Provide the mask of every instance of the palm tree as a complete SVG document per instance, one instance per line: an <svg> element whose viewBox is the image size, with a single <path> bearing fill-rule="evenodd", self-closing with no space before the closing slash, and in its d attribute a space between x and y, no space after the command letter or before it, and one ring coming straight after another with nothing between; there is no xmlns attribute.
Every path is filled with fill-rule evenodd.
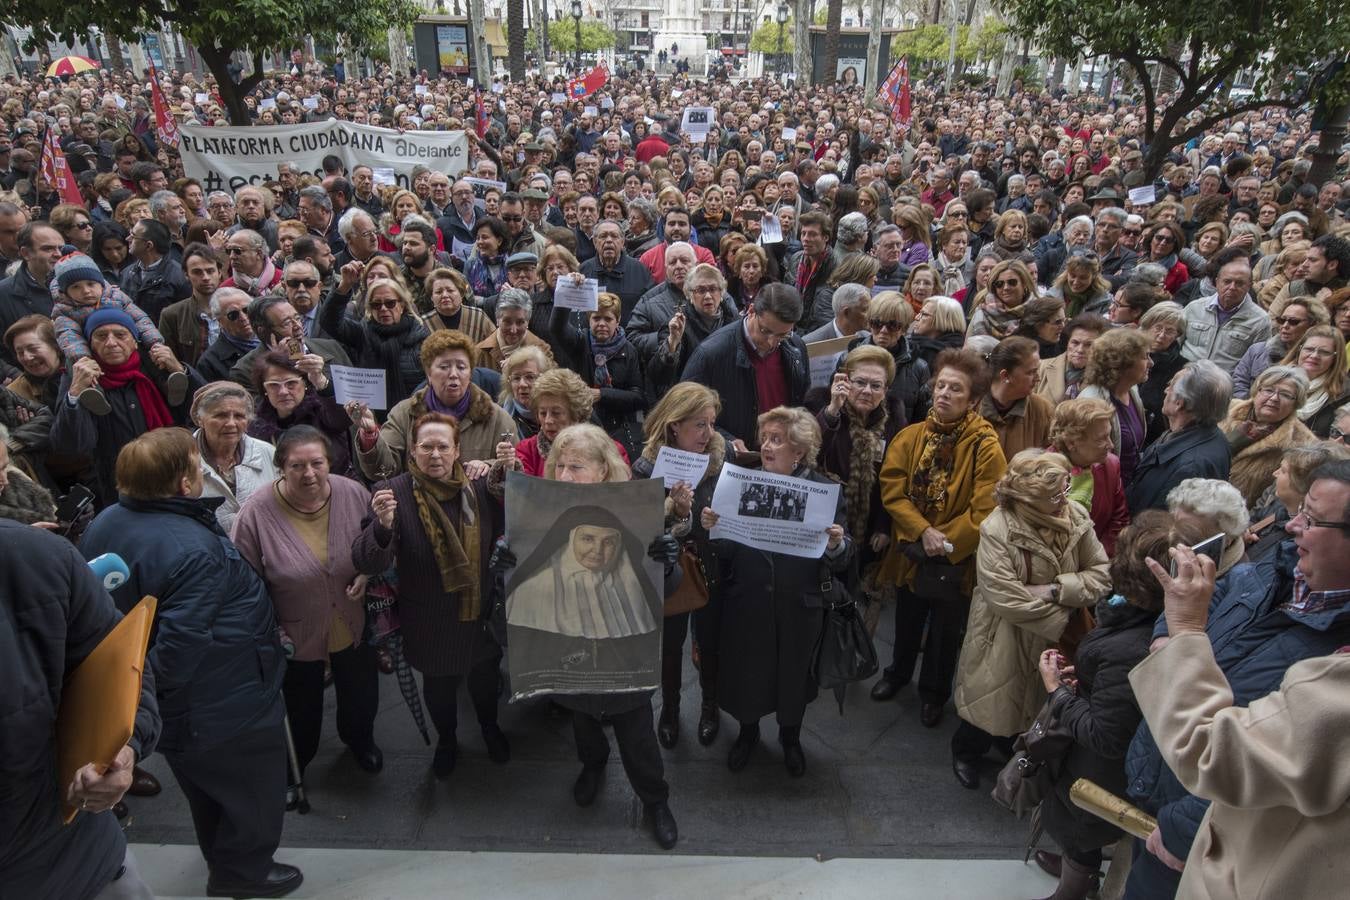
<svg viewBox="0 0 1350 900"><path fill-rule="evenodd" d="M525 35L524 0L507 0L508 59L511 79L515 83L524 82L526 73L525 58ZM546 23L539 22L539 27L546 27Z"/></svg>
<svg viewBox="0 0 1350 900"><path fill-rule="evenodd" d="M821 79L825 84L833 83L836 77L839 43L839 33L842 18L843 0L828 0L827 11L825 44L822 64L823 70L820 74Z"/></svg>

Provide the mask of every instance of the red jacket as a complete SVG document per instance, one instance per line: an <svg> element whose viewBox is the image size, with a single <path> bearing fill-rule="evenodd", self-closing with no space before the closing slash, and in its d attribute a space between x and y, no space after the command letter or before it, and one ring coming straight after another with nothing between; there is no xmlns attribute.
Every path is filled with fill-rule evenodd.
<svg viewBox="0 0 1350 900"><path fill-rule="evenodd" d="M669 242L663 242L645 252L639 260L651 273L654 283L659 283L665 281L665 263L664 256ZM696 258L696 263L705 263L716 266L717 260L711 251L697 243L692 243Z"/></svg>
<svg viewBox="0 0 1350 900"><path fill-rule="evenodd" d="M525 474L536 477L544 477L546 458L539 450L538 443L539 435L537 434L518 443L515 448L517 457L520 461ZM615 441L620 456L627 465L631 464L625 449L619 442Z"/></svg>
<svg viewBox="0 0 1350 900"><path fill-rule="evenodd" d="M1120 460L1116 454L1108 453L1106 460L1092 467L1093 491L1090 516L1094 524L1094 530L1108 556L1113 555L1117 538L1121 530L1130 523L1130 516L1124 493L1120 470Z"/></svg>
<svg viewBox="0 0 1350 900"><path fill-rule="evenodd" d="M652 159L658 156L667 156L670 152L670 145L657 134L651 134L638 143L634 151L635 158L641 163L648 163Z"/></svg>

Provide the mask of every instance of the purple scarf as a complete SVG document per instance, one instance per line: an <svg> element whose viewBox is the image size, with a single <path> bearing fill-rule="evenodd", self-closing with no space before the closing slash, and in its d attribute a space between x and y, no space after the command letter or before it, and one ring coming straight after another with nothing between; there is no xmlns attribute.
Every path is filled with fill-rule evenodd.
<svg viewBox="0 0 1350 900"><path fill-rule="evenodd" d="M448 415L459 421L463 420L468 411L472 396L472 384L458 403L451 406L444 405L436 395L435 390L428 386L424 394L423 399L428 411Z"/></svg>

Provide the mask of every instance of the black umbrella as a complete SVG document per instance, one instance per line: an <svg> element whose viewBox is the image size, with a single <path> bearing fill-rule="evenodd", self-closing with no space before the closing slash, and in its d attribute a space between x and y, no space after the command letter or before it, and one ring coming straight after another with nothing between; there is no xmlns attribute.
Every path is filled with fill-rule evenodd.
<svg viewBox="0 0 1350 900"><path fill-rule="evenodd" d="M397 577L395 569L391 568L380 575L372 577L367 585L366 604L368 633L372 644L386 648L394 664L394 671L403 697L426 745L431 745L420 694L414 673L403 652L403 642L397 615Z"/></svg>

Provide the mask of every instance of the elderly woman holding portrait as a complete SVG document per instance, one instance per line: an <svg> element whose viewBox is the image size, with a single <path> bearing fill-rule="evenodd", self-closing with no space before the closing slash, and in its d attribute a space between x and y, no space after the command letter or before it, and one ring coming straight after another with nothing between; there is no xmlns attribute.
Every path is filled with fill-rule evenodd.
<svg viewBox="0 0 1350 900"><path fill-rule="evenodd" d="M870 691L874 700L887 701L911 681L922 643L923 663L919 678L920 722L930 728L939 724L950 693L965 626L974 575L969 564L975 552L981 523L994 507L993 489L1007 465L995 430L977 411L991 379L987 364L971 350L946 350L935 361L931 407L925 421L908 426L889 443L879 476L882 502L891 519L891 548L879 578L898 587L893 661Z"/></svg>
<svg viewBox="0 0 1350 900"><path fill-rule="evenodd" d="M1234 400L1225 419L1220 425L1229 442L1231 457L1229 481L1237 488L1248 506L1255 504L1268 488L1274 474L1287 450L1314 442L1317 437L1297 418L1297 411L1307 401L1308 377L1302 368L1276 364L1266 369L1255 378L1250 399Z"/></svg>
<svg viewBox="0 0 1350 900"><path fill-rule="evenodd" d="M501 529L501 507L487 495L483 481L469 481L458 458L458 421L441 413L426 413L413 424L407 472L376 485L370 512L352 549L354 566L368 577L395 568L399 586L398 610L405 657L423 675L423 696L439 737L432 764L436 778L448 778L457 764L457 697L461 681L466 683L490 758L499 764L509 760L510 746L498 723L499 665L503 652L487 626L492 580L488 564L494 542Z"/></svg>
<svg viewBox="0 0 1350 900"><path fill-rule="evenodd" d="M412 424L429 411L453 416L460 425L457 444L460 460L471 478L481 477L488 469L502 434L515 434L516 426L509 414L492 400L491 396L470 381L476 352L473 343L461 331L436 331L422 342L420 356L428 382L391 409L383 425L379 426L368 410L363 410L357 424L357 458L361 470L368 479L388 477L406 467L406 449Z"/></svg>
<svg viewBox="0 0 1350 900"><path fill-rule="evenodd" d="M1228 440L1217 425L1227 414L1231 396L1231 381L1228 375L1212 361L1200 360L1188 364L1168 383L1161 410L1167 421L1167 432L1143 450L1132 479L1127 483L1126 498L1133 516L1148 508L1164 508L1169 491L1183 480L1193 477L1225 480L1230 472L1231 456Z"/></svg>
<svg viewBox="0 0 1350 900"><path fill-rule="evenodd" d="M1126 502L1119 458L1112 452L1111 426L1115 416L1115 409L1105 401L1087 398L1063 401L1056 409L1050 426L1048 450L1066 455L1071 465L1070 498L1088 510L1097 536L1108 554L1113 552L1118 534L1131 520Z"/></svg>
<svg viewBox="0 0 1350 900"><path fill-rule="evenodd" d="M979 761L997 741L1011 747L1012 738L1028 728L1044 701L1037 667L1042 653L1062 638L1076 609L1090 610L1110 589L1107 556L1096 536L1087 510L1070 500L1071 463L1061 454L1031 448L1014 455L996 489L997 508L982 522L976 558L976 581L955 687L955 704L962 721L952 739L953 770L960 785L973 790L979 786Z"/></svg>
<svg viewBox="0 0 1350 900"><path fill-rule="evenodd" d="M1112 404L1116 411L1111 430L1112 448L1120 459L1123 479L1129 482L1145 443L1147 428L1147 415L1138 387L1147 379L1151 362L1150 352L1153 342L1149 334L1141 330L1116 328L1105 333L1092 344L1079 397L1103 400Z"/></svg>
<svg viewBox="0 0 1350 900"><path fill-rule="evenodd" d="M710 543L720 563L724 595L719 652L718 703L740 723L740 731L728 755L728 767L735 773L745 768L760 738L760 718L776 713L786 770L794 779L805 774L806 763L799 736L806 707L816 696L816 687L809 670L823 623L823 608L835 599L824 592L838 593L836 577L848 571L854 546L845 529L846 509L842 491L831 524L826 529L825 551L819 559L754 549L730 539L715 539ZM779 407L759 415L757 424L762 468L768 473L830 484L830 479L815 468L822 438L815 419L801 408ZM702 528L712 530L720 517L707 505L699 512Z"/></svg>
<svg viewBox="0 0 1350 900"><path fill-rule="evenodd" d="M233 382L219 381L201 387L193 398L189 417L199 427L194 436L198 445L203 481L201 497L221 497L224 502L216 508L215 514L222 530L228 533L243 503L256 491L273 484L278 474L272 460L274 449L271 445L246 433L253 416L253 400L247 390Z"/></svg>

